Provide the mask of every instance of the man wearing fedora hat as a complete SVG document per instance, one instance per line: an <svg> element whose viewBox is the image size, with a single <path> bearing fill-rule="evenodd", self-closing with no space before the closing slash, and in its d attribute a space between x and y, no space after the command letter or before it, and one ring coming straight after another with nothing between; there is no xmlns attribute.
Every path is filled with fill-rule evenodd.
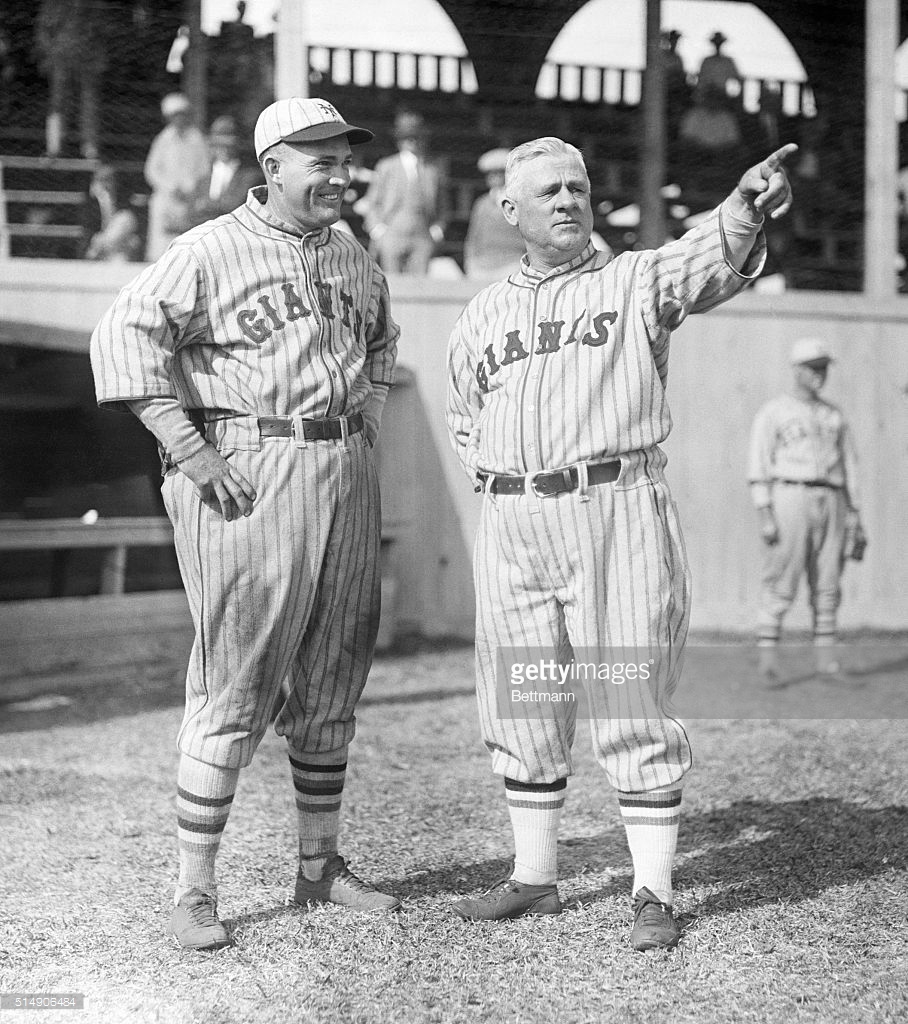
<svg viewBox="0 0 908 1024"><path fill-rule="evenodd" d="M710 38L715 51L703 59L698 75L694 101L708 105L719 103L731 108L737 108L742 86L741 75L733 58L722 52L722 48L729 39L718 29Z"/></svg>
<svg viewBox="0 0 908 1024"><path fill-rule="evenodd" d="M444 238L443 215L443 177L440 167L428 158L428 130L421 115L408 111L399 111L395 119L394 136L398 149L398 154L384 158L377 163L364 201L364 225L370 236L371 249L382 268L390 273L426 274L434 251Z"/></svg>
<svg viewBox="0 0 908 1024"><path fill-rule="evenodd" d="M794 598L802 575L806 572L813 618L813 632L817 671L834 674L838 669L835 653L837 614L841 594L840 579L846 557L862 558L865 541L860 520L855 451L850 431L841 410L819 396L833 358L823 340L807 336L795 342L790 357L793 375L793 391L770 400L758 412L752 427L748 478L753 502L758 512L764 556L758 626L759 668L769 679L778 675L777 649L782 622ZM857 542L846 550L847 536Z"/></svg>
<svg viewBox="0 0 908 1024"><path fill-rule="evenodd" d="M183 93L169 93L161 100L161 112L166 125L152 141L144 166L144 177L152 190L148 210L148 226L145 257L149 262L155 260L163 253L174 238L193 225L195 205L202 194L210 173L210 158L205 137L193 122L191 103Z"/></svg>
<svg viewBox="0 0 908 1024"><path fill-rule="evenodd" d="M356 239L335 228L350 178L351 146L372 140L371 131L348 124L331 104L319 99L290 97L267 106L256 122L253 145L267 184L250 190L243 205L178 237L163 256L123 289L92 335L91 354L99 404L134 412L158 439L165 470L162 490L196 633L187 674L185 712L178 739L177 814L179 868L170 929L184 948L213 949L232 941L217 915L216 855L241 770L249 764L271 721L287 744L300 835L295 902L333 902L361 911L395 911L401 902L356 877L338 852L338 831L348 747L355 733L355 709L369 670L378 627L380 516L377 473L371 452L394 371L398 329L391 316L385 276Z"/></svg>

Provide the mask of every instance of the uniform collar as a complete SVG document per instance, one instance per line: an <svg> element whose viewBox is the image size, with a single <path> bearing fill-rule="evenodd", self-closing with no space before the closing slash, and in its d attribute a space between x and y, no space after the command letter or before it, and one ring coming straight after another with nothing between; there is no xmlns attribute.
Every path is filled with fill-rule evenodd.
<svg viewBox="0 0 908 1024"><path fill-rule="evenodd" d="M330 231L329 226L309 231L305 231L274 216L267 206L268 185L260 185L249 190L242 212L242 219L254 230L277 237L311 238L321 242L327 241Z"/></svg>
<svg viewBox="0 0 908 1024"><path fill-rule="evenodd" d="M531 266L528 254L524 254L520 263L521 275L530 283L534 284L547 278L558 276L573 271L586 263L596 255L597 251L591 240L589 241L583 251L571 260L550 270L546 271Z"/></svg>

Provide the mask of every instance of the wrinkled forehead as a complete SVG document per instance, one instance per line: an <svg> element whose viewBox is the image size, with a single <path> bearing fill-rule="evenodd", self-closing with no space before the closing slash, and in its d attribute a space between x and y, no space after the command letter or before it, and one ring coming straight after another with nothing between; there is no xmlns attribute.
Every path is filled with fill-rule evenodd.
<svg viewBox="0 0 908 1024"><path fill-rule="evenodd" d="M583 161L572 153L549 154L545 153L532 156L518 165L515 170L513 185L518 191L531 193L544 190L547 186L567 182L580 182L588 186L589 180Z"/></svg>

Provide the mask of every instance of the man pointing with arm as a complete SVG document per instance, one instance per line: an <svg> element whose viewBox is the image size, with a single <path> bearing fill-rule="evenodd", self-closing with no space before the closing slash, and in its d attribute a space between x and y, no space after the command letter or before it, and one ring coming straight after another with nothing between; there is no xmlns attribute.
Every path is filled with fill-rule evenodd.
<svg viewBox="0 0 908 1024"><path fill-rule="evenodd" d="M561 911L557 887L557 832L571 761L577 707L565 702L536 717L502 708L499 666L515 649L570 663L572 652L642 651L652 658L650 681L636 689L595 682L588 689L593 750L618 798L634 867L632 945L639 950L675 946L680 935L673 913L672 872L683 781L692 761L686 732L667 708L679 677L689 614L690 578L677 514L664 475L665 457L659 446L672 428L666 395L670 335L690 313L703 312L732 297L759 274L765 255L763 218L784 216L792 201L783 162L798 148L789 144L745 172L730 196L697 228L658 249L613 256L593 249L589 178L580 151L556 138L541 138L510 151L502 210L523 236L528 251L515 273L479 293L462 313L449 342L448 432L466 471L484 497L475 551L477 685L482 734L496 774L503 776L515 843L514 871L483 896L456 902L455 913L469 920L494 920Z"/></svg>

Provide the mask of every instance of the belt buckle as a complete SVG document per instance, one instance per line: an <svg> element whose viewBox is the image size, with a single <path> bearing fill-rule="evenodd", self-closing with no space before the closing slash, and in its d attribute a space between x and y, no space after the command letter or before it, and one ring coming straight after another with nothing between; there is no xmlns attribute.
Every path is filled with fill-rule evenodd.
<svg viewBox="0 0 908 1024"><path fill-rule="evenodd" d="M539 498L550 498L566 491L571 491L576 488L571 478L571 472L569 468L565 468L559 472L565 482L565 487L561 489L554 489L550 491L540 491L537 484L537 479L544 476L549 477L556 477L559 473L540 471L531 475L531 488L535 496Z"/></svg>
<svg viewBox="0 0 908 1024"><path fill-rule="evenodd" d="M302 449L308 448L308 442L306 441L304 423L303 417L299 415L295 415L291 417L291 437L294 441L295 447Z"/></svg>

